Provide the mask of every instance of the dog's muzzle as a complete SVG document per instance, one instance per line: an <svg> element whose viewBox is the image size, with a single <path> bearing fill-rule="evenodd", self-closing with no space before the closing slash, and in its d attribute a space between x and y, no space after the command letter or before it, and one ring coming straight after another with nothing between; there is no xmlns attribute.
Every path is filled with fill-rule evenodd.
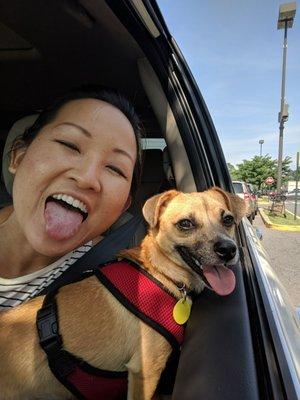
<svg viewBox="0 0 300 400"><path fill-rule="evenodd" d="M235 277L233 272L228 266L236 262L237 252L237 248L233 241L225 239L219 241L214 245L214 250L220 261L215 263L203 264L203 260L193 252L193 250L185 246L179 245L175 247L175 248L183 260L192 270L196 272L206 286L211 290L222 296L230 294L235 289Z"/></svg>
<svg viewBox="0 0 300 400"><path fill-rule="evenodd" d="M179 245L175 247L175 248L185 263L200 276L203 281L207 286L208 288L212 289L211 285L209 283L204 275L203 270L203 266L200 260L194 256L191 252L188 247Z"/></svg>

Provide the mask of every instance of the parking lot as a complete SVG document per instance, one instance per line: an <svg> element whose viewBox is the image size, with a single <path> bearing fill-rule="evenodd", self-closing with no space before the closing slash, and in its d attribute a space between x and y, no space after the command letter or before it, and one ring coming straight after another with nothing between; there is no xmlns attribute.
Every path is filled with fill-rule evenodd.
<svg viewBox="0 0 300 400"><path fill-rule="evenodd" d="M299 306L300 304L300 232L294 232L280 231L268 228L264 224L259 214L255 218L253 225L261 230L263 234L262 244L270 257L271 263L277 275L287 290L291 298L292 302L295 306Z"/></svg>

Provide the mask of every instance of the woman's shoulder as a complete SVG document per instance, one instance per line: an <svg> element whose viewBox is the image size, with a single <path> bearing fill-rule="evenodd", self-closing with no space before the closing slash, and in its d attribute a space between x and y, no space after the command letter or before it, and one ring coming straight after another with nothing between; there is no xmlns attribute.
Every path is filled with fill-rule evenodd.
<svg viewBox="0 0 300 400"><path fill-rule="evenodd" d="M55 280L88 251L92 246L92 240L67 254L49 265L42 268L32 273L22 276L10 279L0 278L0 309L7 309L18 305L38 295L41 291Z"/></svg>

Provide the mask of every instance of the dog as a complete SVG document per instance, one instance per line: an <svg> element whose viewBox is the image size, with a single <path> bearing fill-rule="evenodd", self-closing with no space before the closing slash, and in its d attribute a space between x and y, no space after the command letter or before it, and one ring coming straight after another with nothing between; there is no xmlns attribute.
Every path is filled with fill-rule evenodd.
<svg viewBox="0 0 300 400"><path fill-rule="evenodd" d="M223 296L230 294L235 288L235 275L229 267L238 261L238 250L234 240L235 228L245 214L246 208L244 201L237 196L215 187L202 192L192 193L184 193L172 190L154 196L147 200L143 208L143 215L149 226L149 231L139 247L121 252L121 256L129 258L140 265L178 299L182 299L182 284L190 292L199 293L206 287ZM72 353L98 368L114 371L128 370L128 386L127 399L132 400L149 400L155 398L155 392L161 374L172 349L170 343L159 333L138 318L122 305L99 281L94 275L79 281L62 287L57 294L57 305L59 312L59 325L65 348ZM42 305L44 296L40 296L0 315L0 400L71 399L72 395L54 376L48 366L46 355L39 345L36 324L36 314Z"/></svg>

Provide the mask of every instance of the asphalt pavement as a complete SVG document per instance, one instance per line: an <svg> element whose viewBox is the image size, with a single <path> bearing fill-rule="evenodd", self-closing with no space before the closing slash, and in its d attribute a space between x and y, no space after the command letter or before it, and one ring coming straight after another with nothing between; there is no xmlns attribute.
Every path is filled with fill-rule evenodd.
<svg viewBox="0 0 300 400"><path fill-rule="evenodd" d="M261 230L263 234L262 244L268 254L271 261L271 264L279 278L287 290L291 298L292 302L295 306L300 306L300 232L291 232L283 231L267 228L264 224L259 214L255 218L253 225Z"/></svg>

